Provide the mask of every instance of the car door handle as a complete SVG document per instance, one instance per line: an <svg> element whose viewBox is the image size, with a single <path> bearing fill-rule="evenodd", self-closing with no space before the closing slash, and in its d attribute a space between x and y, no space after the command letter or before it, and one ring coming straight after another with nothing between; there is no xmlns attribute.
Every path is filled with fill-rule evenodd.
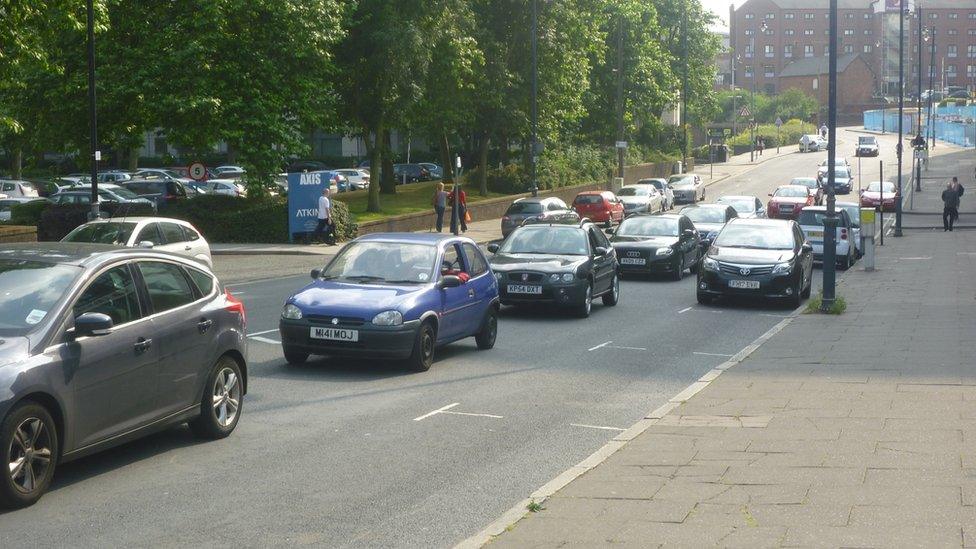
<svg viewBox="0 0 976 549"><path fill-rule="evenodd" d="M184 249L185 251L189 251L193 248L192 247L188 245L187 246L186 245Z"/></svg>
<svg viewBox="0 0 976 549"><path fill-rule="evenodd" d="M213 320L209 319L203 319L198 323L197 328L198 326L198 331L202 334L206 333L211 327L213 324Z"/></svg>
<svg viewBox="0 0 976 549"><path fill-rule="evenodd" d="M152 340L153 339L139 338L137 342L134 347L136 354L141 354L147 351L151 348Z"/></svg>
<svg viewBox="0 0 976 549"><path fill-rule="evenodd" d="M475 290L473 289L469 289L468 291L468 295L469 297L474 298L475 296Z"/></svg>

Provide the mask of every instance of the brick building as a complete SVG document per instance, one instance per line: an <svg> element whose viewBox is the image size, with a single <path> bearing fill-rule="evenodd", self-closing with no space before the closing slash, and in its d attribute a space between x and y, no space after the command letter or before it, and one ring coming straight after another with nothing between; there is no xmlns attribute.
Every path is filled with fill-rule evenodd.
<svg viewBox="0 0 976 549"><path fill-rule="evenodd" d="M862 54L850 53L839 56L837 62L838 81L837 88L839 115L843 117L855 117L875 104L874 91L875 73ZM793 61L780 72L778 79L778 89L782 91L789 89L798 89L815 98L823 105L828 104L828 60L824 56Z"/></svg>
<svg viewBox="0 0 976 549"><path fill-rule="evenodd" d="M754 80L757 91L776 93L781 89L780 75L789 64L800 60L825 57L828 53L829 33L828 0L749 0L733 12L730 25L731 45L734 52L735 82L739 87L750 88ZM897 95L898 69L898 12L874 13L874 0L838 0L838 55L860 54L873 71L875 95ZM976 91L976 0L915 0L921 8L923 26L929 35L934 27L935 43L935 73L945 86L962 86ZM926 79L922 88L927 89L931 41L923 44L921 57L918 51L919 18L914 12L905 19L906 90L913 93L917 88L917 63L920 57Z"/></svg>

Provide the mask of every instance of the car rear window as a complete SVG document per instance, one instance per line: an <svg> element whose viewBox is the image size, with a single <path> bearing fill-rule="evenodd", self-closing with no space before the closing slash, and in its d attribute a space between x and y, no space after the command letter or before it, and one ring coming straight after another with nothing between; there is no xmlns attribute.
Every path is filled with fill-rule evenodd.
<svg viewBox="0 0 976 549"><path fill-rule="evenodd" d="M799 224L809 226L813 225L822 226L824 218L826 217L826 211L817 211L803 210L800 214L798 221Z"/></svg>
<svg viewBox="0 0 976 549"><path fill-rule="evenodd" d="M542 213L543 209L542 204L535 202L516 202L509 207L506 213L509 214L529 214Z"/></svg>
<svg viewBox="0 0 976 549"><path fill-rule="evenodd" d="M67 242L88 243L96 243L116 245L125 245L128 241L136 225L137 224L128 222L124 223L91 223L80 226L64 237L63 241Z"/></svg>
<svg viewBox="0 0 976 549"><path fill-rule="evenodd" d="M681 210L681 213L688 217L694 223L726 223L726 210L718 208L692 207Z"/></svg>
<svg viewBox="0 0 976 549"><path fill-rule="evenodd" d="M791 187L781 187L774 192L774 197L803 198L807 197L809 193L807 189L803 188Z"/></svg>
<svg viewBox="0 0 976 549"><path fill-rule="evenodd" d="M576 197L575 202L577 204L585 204L590 205L603 203L603 197L599 195L580 195Z"/></svg>

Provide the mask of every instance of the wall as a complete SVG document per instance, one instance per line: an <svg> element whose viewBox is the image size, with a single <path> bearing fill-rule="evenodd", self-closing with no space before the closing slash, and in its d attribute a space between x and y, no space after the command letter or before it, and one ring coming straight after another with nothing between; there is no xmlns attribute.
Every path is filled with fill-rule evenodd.
<svg viewBox="0 0 976 549"><path fill-rule="evenodd" d="M859 115L865 109L877 104L873 98L876 76L863 57L859 57L850 63L844 72L840 73L837 92L839 116ZM825 107L828 103L829 79L827 74L820 75L803 75L779 78L779 90L798 89L816 98L819 103ZM818 83L817 88L812 85L815 79Z"/></svg>
<svg viewBox="0 0 976 549"><path fill-rule="evenodd" d="M0 243L4 243L37 242L37 228L32 226L0 226Z"/></svg>

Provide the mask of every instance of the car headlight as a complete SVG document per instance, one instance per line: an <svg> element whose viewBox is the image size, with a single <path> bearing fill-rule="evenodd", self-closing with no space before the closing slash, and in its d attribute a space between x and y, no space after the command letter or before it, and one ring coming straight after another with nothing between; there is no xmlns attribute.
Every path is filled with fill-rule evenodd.
<svg viewBox="0 0 976 549"><path fill-rule="evenodd" d="M402 314L399 311L392 310L388 311L385 311L378 314L372 319L372 324L380 326L398 326L403 324Z"/></svg>
<svg viewBox="0 0 976 549"><path fill-rule="evenodd" d="M709 257L705 257L702 264L703 268L710 271L719 272L719 264L716 260Z"/></svg>
<svg viewBox="0 0 976 549"><path fill-rule="evenodd" d="M783 274L789 274L792 269L792 263L787 262L785 263L781 263L776 265L773 269L772 274L776 275Z"/></svg>
<svg viewBox="0 0 976 549"><path fill-rule="evenodd" d="M557 282L572 282L576 276L572 273L556 273L549 276L550 282L556 283Z"/></svg>
<svg viewBox="0 0 976 549"><path fill-rule="evenodd" d="M673 248L669 247L665 247L657 249L656 254L658 256L667 256L672 255L674 251Z"/></svg>
<svg viewBox="0 0 976 549"><path fill-rule="evenodd" d="M303 313L298 307L293 304L288 303L284 306L281 314L282 318L292 320L299 320L303 318Z"/></svg>

